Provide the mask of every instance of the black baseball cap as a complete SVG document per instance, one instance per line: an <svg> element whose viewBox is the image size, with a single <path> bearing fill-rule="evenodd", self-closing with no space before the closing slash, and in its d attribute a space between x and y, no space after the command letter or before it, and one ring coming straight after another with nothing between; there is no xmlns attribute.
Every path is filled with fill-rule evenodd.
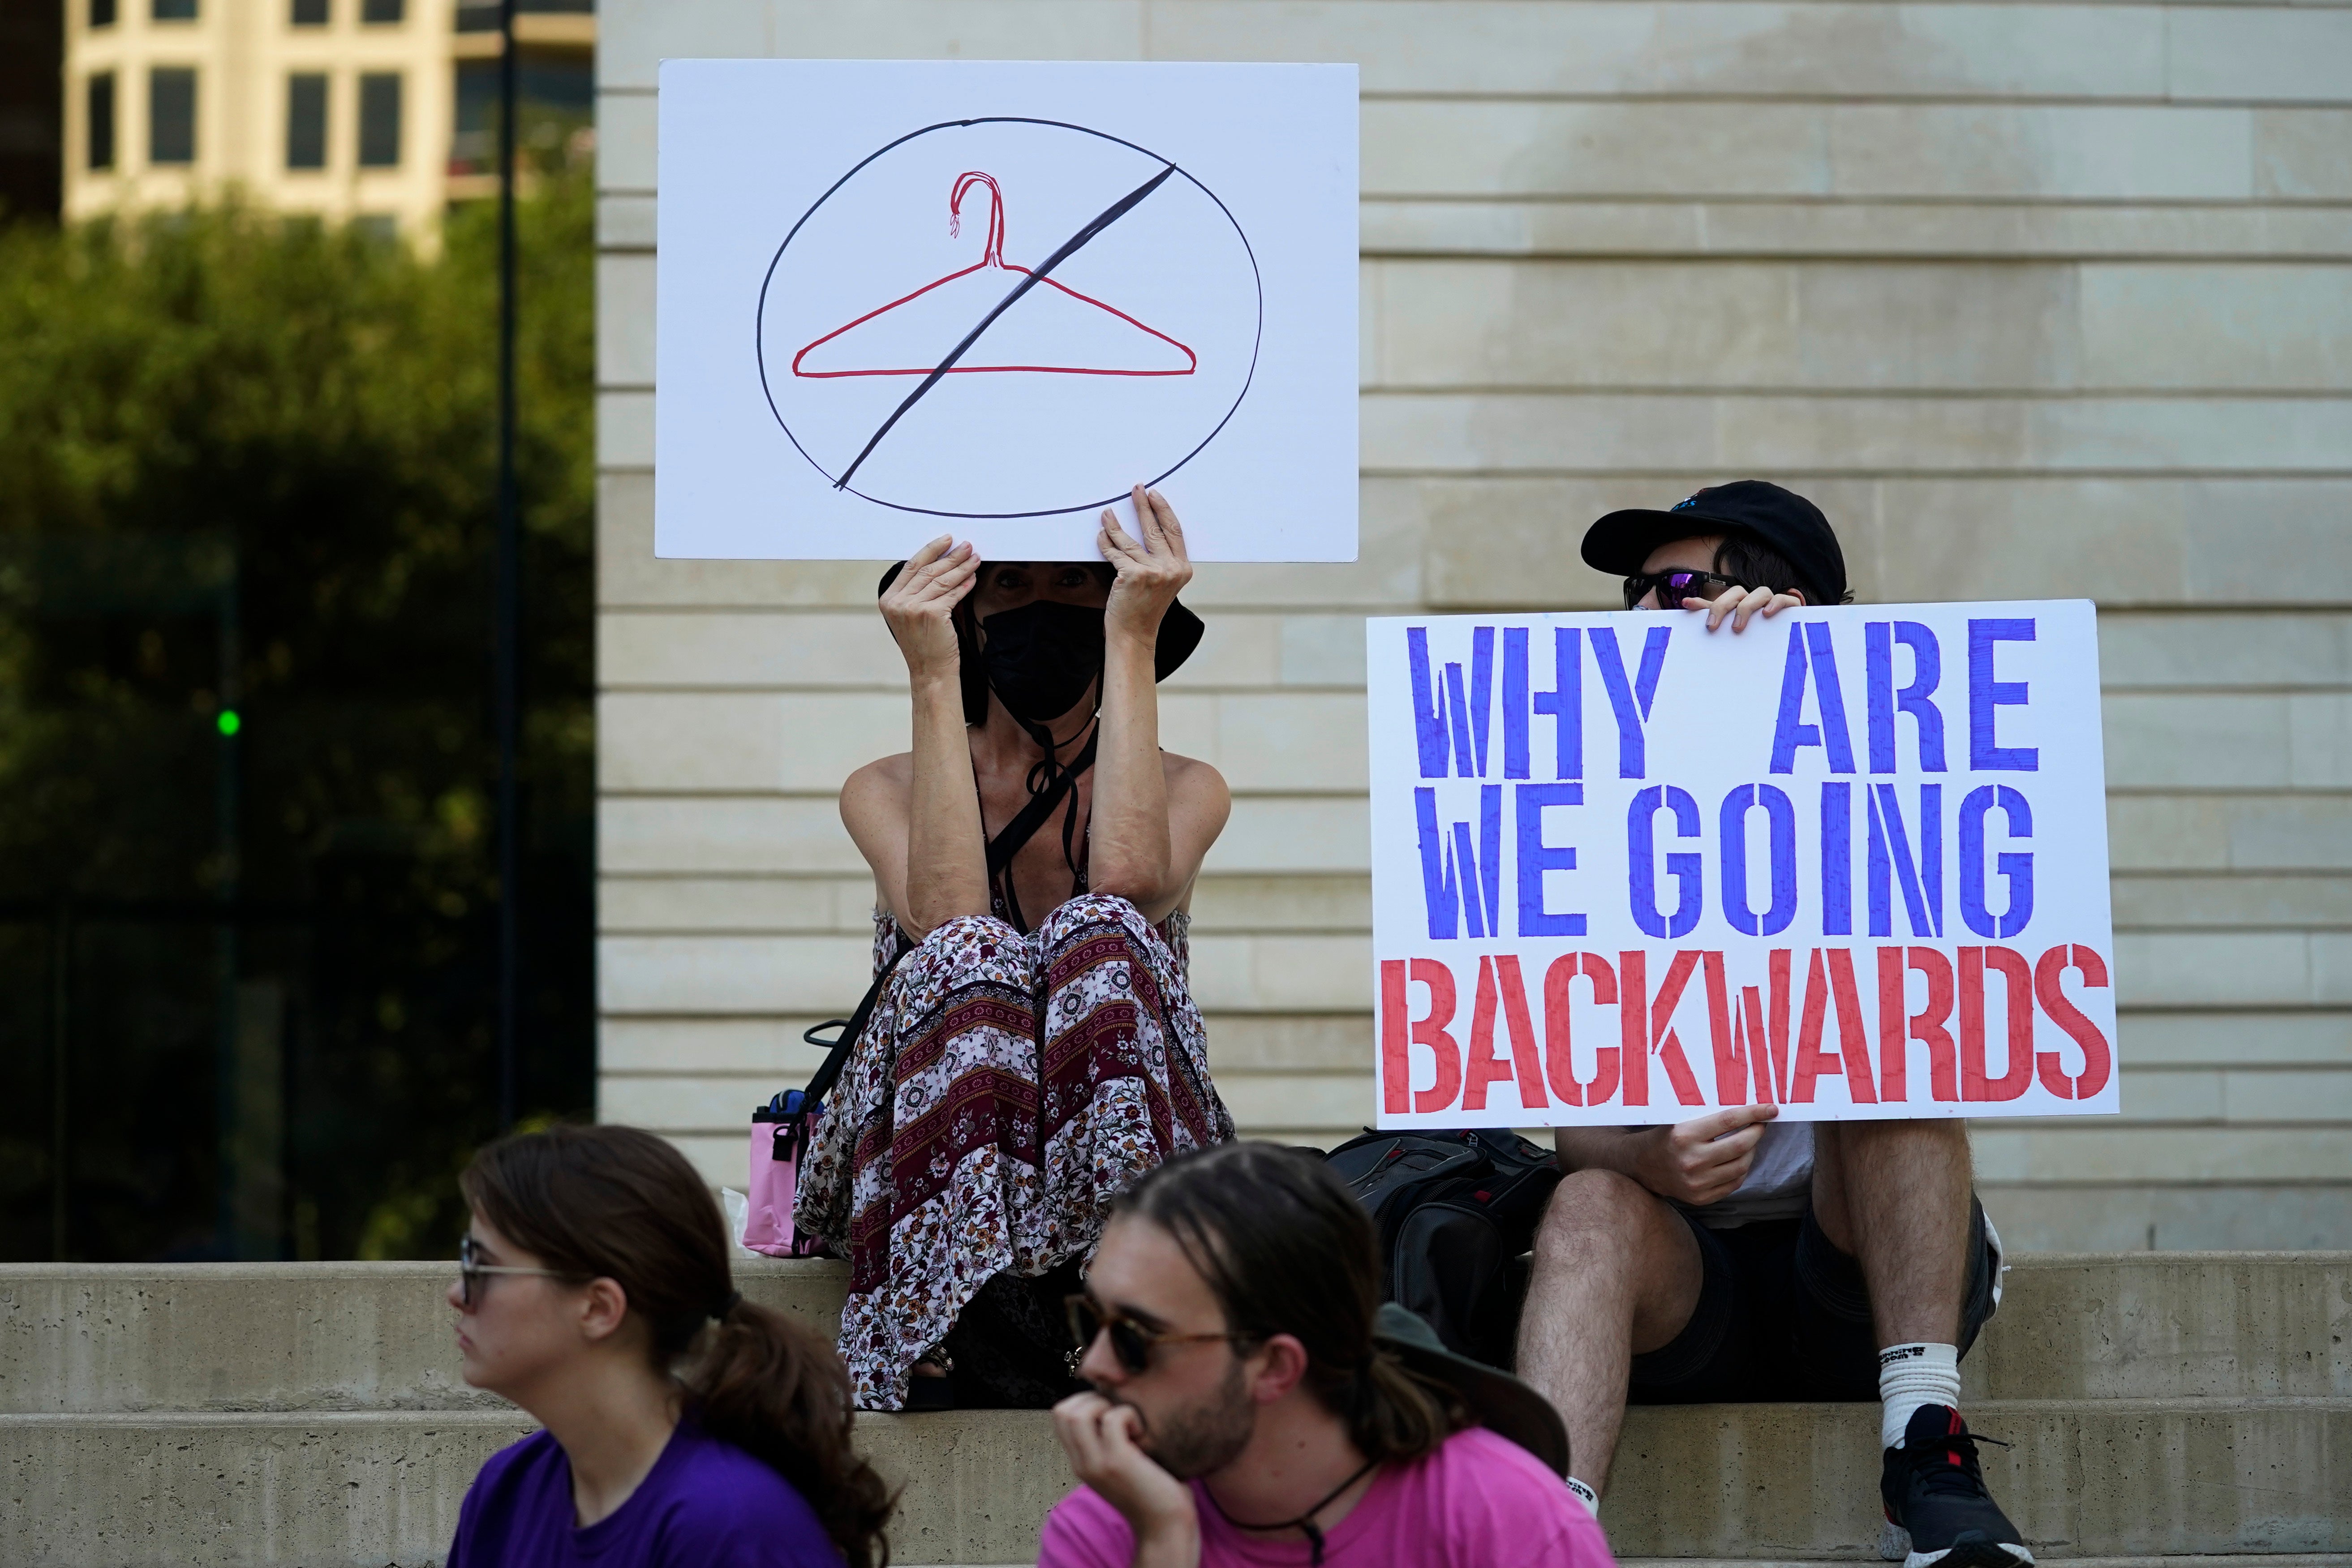
<svg viewBox="0 0 2352 1568"><path fill-rule="evenodd" d="M1620 578L1638 574L1651 553L1661 545L1693 536L1720 532L1745 534L1783 556L1795 570L1809 599L1817 605L1842 605L1849 595L1846 571L1840 545L1822 511L1810 500L1771 482L1746 479L1702 489L1667 510L1630 509L1612 511L1592 523L1582 541L1581 558L1592 568Z"/></svg>

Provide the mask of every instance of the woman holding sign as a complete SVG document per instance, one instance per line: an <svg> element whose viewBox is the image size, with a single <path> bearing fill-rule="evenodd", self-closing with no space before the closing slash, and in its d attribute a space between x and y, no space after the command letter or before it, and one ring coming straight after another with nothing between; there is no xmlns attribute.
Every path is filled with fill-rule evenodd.
<svg viewBox="0 0 2352 1568"><path fill-rule="evenodd" d="M841 1343L862 1406L888 1409L971 1404L1048 1404L1070 1389L1041 1299L1078 1288L1071 1277L1093 1250L1109 1197L1174 1154L1233 1138L1233 1123L1207 1075L1204 1030L1186 982L1189 897L1202 861L1227 819L1231 796L1213 766L1159 750L1156 684L1185 659L1203 628L1175 597L1192 574L1180 524L1165 500L1137 486L1138 539L1104 510L1095 563L982 563L971 543L937 539L884 577L879 607L908 665L913 708L913 750L861 767L843 787L842 816L877 879L876 965L891 972L838 1089L818 1121L797 1197L797 1222L851 1259Z"/></svg>

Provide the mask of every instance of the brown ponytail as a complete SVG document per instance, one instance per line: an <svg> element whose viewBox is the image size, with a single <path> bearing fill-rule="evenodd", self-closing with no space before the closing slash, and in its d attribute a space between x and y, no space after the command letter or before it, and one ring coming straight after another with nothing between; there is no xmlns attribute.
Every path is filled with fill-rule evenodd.
<svg viewBox="0 0 2352 1568"><path fill-rule="evenodd" d="M851 1568L884 1568L889 1559L882 1530L897 1500L882 1479L851 1447L851 1384L846 1370L830 1343L783 1313L743 1300L732 1285L723 1220L699 1176L673 1146L652 1133L626 1126L560 1126L500 1141L481 1150L459 1180L466 1200L513 1243L564 1274L614 1279L649 1331L652 1363L666 1376L678 1373L688 1406L705 1432L748 1452L781 1474L810 1505Z"/></svg>

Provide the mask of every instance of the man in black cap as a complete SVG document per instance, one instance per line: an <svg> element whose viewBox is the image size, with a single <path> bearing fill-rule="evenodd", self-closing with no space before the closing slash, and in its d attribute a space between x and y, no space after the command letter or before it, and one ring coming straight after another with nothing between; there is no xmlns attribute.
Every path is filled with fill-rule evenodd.
<svg viewBox="0 0 2352 1568"><path fill-rule="evenodd" d="M1999 1301L2000 1244L1974 1197L1965 1123L1958 1120L1776 1123L1773 1106L1729 1108L1676 1126L1559 1129L1556 1141L1565 1174L1538 1233L1534 1273L1521 1322L1517 1369L1563 1413L1581 1475L1570 1485L1597 1507L1627 1403L1880 1399L1884 1557L1916 1568L2014 1568L2033 1559L1986 1489L1958 1404L1958 1361ZM1843 552L1822 512L1806 499L1766 481L1742 480L1702 490L1666 510L1616 510L1593 523L1581 546L1586 563L1623 579L1627 609L1705 611L1708 632L1801 606L1849 600Z"/></svg>
<svg viewBox="0 0 2352 1568"><path fill-rule="evenodd" d="M1041 1532L1040 1568L1236 1568L1272 1561L1357 1568L1612 1568L1603 1534L1562 1483L1570 1450L1559 1415L1539 1394L1505 1373L1449 1352L1418 1317L1379 1300L1379 1249L1370 1216L1324 1162L1267 1143L1234 1142L1165 1163L1118 1198L1071 1313L1079 1372L1095 1387L1055 1408L1056 1431L1081 1485L1053 1510Z"/></svg>

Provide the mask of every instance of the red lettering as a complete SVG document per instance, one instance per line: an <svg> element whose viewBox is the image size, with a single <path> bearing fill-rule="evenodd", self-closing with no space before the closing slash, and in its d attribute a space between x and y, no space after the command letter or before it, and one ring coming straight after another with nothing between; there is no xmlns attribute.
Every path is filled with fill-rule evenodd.
<svg viewBox="0 0 2352 1568"><path fill-rule="evenodd" d="M1494 1055L1495 1025L1497 1012L1497 994L1491 959L1481 955L1477 962L1477 976L1468 1055L1462 1101L1464 1110L1483 1110L1486 1108L1487 1085L1496 1080L1509 1081L1513 1072L1509 1064Z"/></svg>
<svg viewBox="0 0 2352 1568"><path fill-rule="evenodd" d="M2062 1057L2056 1052L2039 1053L2036 1059L2040 1079L2049 1091L2061 1099L2085 1100L2102 1091L2113 1068L2110 1045L2094 1022L2063 993L2063 972L2070 966L2082 972L2084 988L2105 988L2109 983L2107 968L2097 952L2086 946L2059 944L2042 954L2034 968L2034 994L2043 1011L2084 1052L2084 1070L2079 1078L2069 1079L2063 1072Z"/></svg>
<svg viewBox="0 0 2352 1568"><path fill-rule="evenodd" d="M1381 992L1381 1023L1380 1042L1384 1114L1404 1114L1410 1110L1410 1057L1408 1047L1407 967L1405 960L1386 960L1380 963Z"/></svg>
<svg viewBox="0 0 2352 1568"><path fill-rule="evenodd" d="M1763 997L1758 987L1748 986L1741 990L1742 1015L1738 1027L1744 1032L1740 1045L1751 1064L1755 1085L1755 1103L1779 1104L1783 1097L1776 1089L1771 1061L1768 1054Z"/></svg>
<svg viewBox="0 0 2352 1568"><path fill-rule="evenodd" d="M1456 1006L1456 990L1450 968L1443 962L1415 958L1410 961L1410 979L1428 984L1431 994L1431 1011L1424 1018L1410 1022L1411 1042L1430 1047L1435 1058L1435 1079L1431 1089L1412 1093L1412 1110L1420 1114L1451 1108L1460 1092L1462 1081L1461 1052L1457 1044L1444 1026L1452 1021Z"/></svg>
<svg viewBox="0 0 2352 1568"><path fill-rule="evenodd" d="M1511 1041L1512 1057L1523 1109L1547 1109L1549 1104L1544 1087L1544 1074L1538 1040L1528 1005L1518 958L1515 955L1500 955L1494 962L1503 1008Z"/></svg>
<svg viewBox="0 0 2352 1568"><path fill-rule="evenodd" d="M1615 973L1604 959L1595 953L1568 953L1554 961L1547 970L1544 987L1546 1019L1546 1075L1553 1093L1567 1106L1603 1105L1616 1094L1619 1085L1621 1051L1617 1045L1596 1047L1596 1075L1589 1086L1576 1079L1571 1053L1570 985L1580 973L1590 981L1596 1005L1617 1005L1619 994Z"/></svg>
<svg viewBox="0 0 2352 1568"><path fill-rule="evenodd" d="M2032 973L2022 956L2004 947L1960 947L1958 995L1963 1100L2000 1102L2022 1096L2034 1077ZM1999 972L2004 979L2007 1056L2004 1074L1998 1079L1988 1077L1984 1015L1984 975L1988 967Z"/></svg>
<svg viewBox="0 0 2352 1568"><path fill-rule="evenodd" d="M1644 1006L1646 989L1645 953L1633 951L1621 952L1621 1037L1622 1044L1623 1103L1633 1107L1648 1105L1648 1056L1654 1051L1681 1105L1703 1105L1705 1101L1672 1024L1673 1014L1700 959L1695 950L1676 952L1654 1000Z"/></svg>
<svg viewBox="0 0 2352 1568"><path fill-rule="evenodd" d="M1748 1070L1747 1040L1731 1005L1722 952L1708 952L1702 955L1718 1105L1747 1104Z"/></svg>
<svg viewBox="0 0 2352 1568"><path fill-rule="evenodd" d="M1851 950L1838 949L1825 952L1850 1100L1856 1104L1875 1104L1877 1099L1873 1080L1867 1037Z"/></svg>
<svg viewBox="0 0 2352 1568"><path fill-rule="evenodd" d="M1955 1044L1948 1025L1954 1006L1954 973L1949 961L1936 949L1890 947L1878 949L1880 1017L1880 1099L1886 1103L1907 1103L1907 1046L1915 1040L1928 1046L1931 1098L1947 1102L1959 1100ZM1916 970L1927 977L1927 994L1926 1008L1906 1019L1906 970Z"/></svg>

